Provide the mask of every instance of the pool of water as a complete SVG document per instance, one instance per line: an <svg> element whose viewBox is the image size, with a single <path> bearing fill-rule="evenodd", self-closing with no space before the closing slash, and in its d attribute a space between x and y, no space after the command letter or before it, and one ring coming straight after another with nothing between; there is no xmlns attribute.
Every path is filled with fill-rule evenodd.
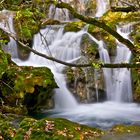
<svg viewBox="0 0 140 140"><path fill-rule="evenodd" d="M44 110L42 114L44 116L42 117L61 118L65 118L78 123L83 124L94 127L105 129L112 127L112 126L117 124L136 125L140 125L140 108L139 104L131 103L126 103L108 102L103 102L105 103L86 104L81 104L76 106L78 107L72 108L62 109Z"/></svg>

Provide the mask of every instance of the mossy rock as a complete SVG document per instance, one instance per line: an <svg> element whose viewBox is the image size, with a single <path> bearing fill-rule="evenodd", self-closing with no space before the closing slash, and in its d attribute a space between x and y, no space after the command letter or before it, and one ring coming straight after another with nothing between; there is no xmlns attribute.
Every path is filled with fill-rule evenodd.
<svg viewBox="0 0 140 140"><path fill-rule="evenodd" d="M30 108L30 107L35 108L41 104L44 100L52 97L54 95L51 93L52 89L56 88L57 86L54 80L53 75L49 69L45 67L36 68L30 67L19 67L15 65L12 66L9 66L8 68L2 76L1 80L6 84L2 84L1 87L1 91L2 95L1 95L5 103L7 103L12 106L16 106L16 99L18 102L18 104L22 104L24 102L26 106Z"/></svg>
<svg viewBox="0 0 140 140"><path fill-rule="evenodd" d="M25 139L32 140L82 140L94 140L92 139L99 140L103 140L101 139L105 137L104 136L110 135L115 137L123 135L132 134L130 135L139 134L140 130L140 128L139 126L129 125L116 125L110 129L108 130L103 130L96 128L90 127L76 123L70 121L65 119L59 118L46 118L39 120L34 119L32 118L26 117L19 123L18 127L12 126L10 122L11 121L4 121L0 119L0 126L1 130L0 137L4 139L13 140L21 140Z"/></svg>
<svg viewBox="0 0 140 140"><path fill-rule="evenodd" d="M135 134L139 134L140 132L140 126L132 125L125 125L119 124L121 125L116 125L109 130L111 132L115 134L121 134L119 135L128 133Z"/></svg>
<svg viewBox="0 0 140 140"><path fill-rule="evenodd" d="M76 22L69 22L65 25L64 30L65 32L72 31L76 32L81 30L86 24L84 22L78 21Z"/></svg>
<svg viewBox="0 0 140 140"><path fill-rule="evenodd" d="M39 28L41 23L40 19L44 16L36 9L33 9L25 7L24 8L19 10L16 12L16 16L14 18L14 26L16 27L15 30L17 34L18 38L19 39L23 41L29 42L27 41L32 40L33 35L39 31Z"/></svg>
<svg viewBox="0 0 140 140"><path fill-rule="evenodd" d="M97 137L99 137L103 135L104 133L103 131L99 129L93 128L75 123L72 122L65 119L50 119L46 118L41 120L37 120L30 118L26 118L20 123L20 127L17 131L14 137L14 140L19 140L21 137L21 139L26 136L28 136L29 140L67 140L80 140L81 138L84 140L91 140Z"/></svg>
<svg viewBox="0 0 140 140"><path fill-rule="evenodd" d="M113 51L116 47L116 40L113 36L102 29L93 25L89 25L88 32L92 35L98 40L103 40L107 47L110 51L108 52L112 52L112 49ZM109 24L110 28L112 26L113 29L116 30L116 27L112 24L110 22L110 26ZM97 45L98 44L94 45L96 48ZM114 52L113 53L114 55Z"/></svg>

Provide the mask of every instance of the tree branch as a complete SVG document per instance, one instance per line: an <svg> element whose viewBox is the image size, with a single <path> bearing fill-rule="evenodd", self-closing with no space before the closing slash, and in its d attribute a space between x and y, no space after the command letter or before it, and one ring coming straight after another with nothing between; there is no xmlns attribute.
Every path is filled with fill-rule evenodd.
<svg viewBox="0 0 140 140"><path fill-rule="evenodd" d="M114 30L108 26L102 21L98 21L97 19L87 16L84 16L78 13L77 12L73 7L66 3L62 2L58 2L50 0L48 0L48 3L53 3L53 4L57 6L55 7L61 8L65 8L69 10L74 17L83 21L89 24L92 24L98 27L103 29L113 36L120 42L124 44L131 50L133 54L138 53L140 53L140 49L138 49L134 46L132 42L127 39L124 38Z"/></svg>
<svg viewBox="0 0 140 140"><path fill-rule="evenodd" d="M129 6L125 7L111 7L111 11L114 12L131 12L138 11L138 9L133 6Z"/></svg>
<svg viewBox="0 0 140 140"><path fill-rule="evenodd" d="M96 62L95 64L95 62L86 64L77 64L65 62L57 59L51 56L51 57L41 53L31 48L27 45L20 41L13 35L10 33L5 31L6 33L16 41L25 49L30 51L37 55L52 61L68 66L73 67L86 67L101 68L140 68L140 63L130 63L132 64L128 63L124 63L112 64L107 63L103 64L105 63L100 63Z"/></svg>

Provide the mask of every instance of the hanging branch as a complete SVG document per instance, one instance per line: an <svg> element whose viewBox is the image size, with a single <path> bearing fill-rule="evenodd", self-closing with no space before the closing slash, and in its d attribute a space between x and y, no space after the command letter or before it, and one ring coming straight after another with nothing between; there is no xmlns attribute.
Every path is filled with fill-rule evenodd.
<svg viewBox="0 0 140 140"><path fill-rule="evenodd" d="M73 67L86 67L101 68L140 68L140 63L130 63L132 64L128 63L120 63L116 64L102 63L96 62L85 64L76 64L63 61L60 60L55 58L52 56L48 56L37 51L31 48L27 45L17 39L14 34L10 33L5 31L7 34L20 44L23 48L32 52L37 55L52 61L68 66Z"/></svg>
<svg viewBox="0 0 140 140"><path fill-rule="evenodd" d="M68 9L75 18L80 19L80 20L85 22L89 24L91 24L103 29L113 36L120 42L125 45L131 50L133 54L138 53L140 53L140 49L136 48L133 44L132 42L127 39L124 38L114 30L108 26L102 21L100 21L95 18L90 17L88 16L84 16L78 13L77 12L73 7L66 3L62 2L58 2L50 0L48 0L47 3L54 3L52 4L56 5L56 7L60 8L64 8Z"/></svg>

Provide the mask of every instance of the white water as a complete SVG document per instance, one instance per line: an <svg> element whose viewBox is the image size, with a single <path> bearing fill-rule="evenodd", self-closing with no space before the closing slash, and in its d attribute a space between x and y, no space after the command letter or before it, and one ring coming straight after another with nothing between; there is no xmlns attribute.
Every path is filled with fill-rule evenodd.
<svg viewBox="0 0 140 140"><path fill-rule="evenodd" d="M86 31L82 30L76 33L74 32L70 32L63 34L63 27L59 27L51 26L51 28L42 29L40 32L45 37L46 41L41 36L39 33L35 35L34 39L34 43L33 48L34 49L38 51L47 55L52 56L60 60L71 62L79 58L80 54L80 44L82 36L86 33L84 32ZM35 66L46 66L50 68L51 68L52 72L54 73L55 79L59 87L59 89L56 89L55 92L55 108L61 108L61 109L74 107L78 104L77 103L75 99L69 91L66 86L66 83L64 75L62 72L64 68L64 66L51 61L46 60L46 59L32 53L31 53L29 58L28 61L24 62L23 62L18 59L13 59L18 65ZM47 40L47 45L46 43Z"/></svg>
<svg viewBox="0 0 140 140"><path fill-rule="evenodd" d="M101 17L107 10L108 2L109 4L108 0L96 0L97 4L97 7L95 17Z"/></svg>
<svg viewBox="0 0 140 140"><path fill-rule="evenodd" d="M15 32L13 26L13 13L7 10L4 10L0 12L0 14L1 14L3 18L1 22L0 20L0 28L7 32L12 33L10 34L15 34ZM17 58L17 46L16 41L12 38L10 36L10 43L9 43L2 48L7 52L10 53L13 58Z"/></svg>
<svg viewBox="0 0 140 140"><path fill-rule="evenodd" d="M112 93L113 93L111 97L111 100L124 102L124 101L127 102L132 102L132 93L131 78L131 74L130 69L125 68L122 68L118 69L113 69L113 85L112 90L113 88ZM116 43L118 43L117 48L117 54L115 60L114 64L115 63L129 63L131 58L131 51L124 45L119 42ZM131 31L131 25L126 25L128 26L125 26L121 28L118 27L117 30L117 32L125 38L129 39L129 35ZM114 94L113 92L114 90Z"/></svg>
<svg viewBox="0 0 140 140"><path fill-rule="evenodd" d="M45 66L50 67L55 76L56 81L59 87L60 88L55 90L56 94L55 95L55 109L48 111L44 111L44 114L48 115L50 117L59 117L66 118L79 123L103 128L107 128L112 126L112 125L121 123L128 124L140 124L140 109L139 105L132 103L117 102L113 100L111 101L107 101L102 103L84 104L78 104L72 95L69 91L66 86L66 83L64 75L62 73L64 66L55 63L47 60L36 55L32 53L31 54L28 60L29 61L23 62L14 58L14 60L18 65L39 66ZM41 33L48 39L49 49L52 53L48 52L48 48L46 47L44 40L42 44L41 36L39 34L35 35L33 48L43 53L50 55L54 55L57 58L62 60L73 61L79 58L80 54L80 43L82 35L86 33L84 30L80 31L76 33L72 32L70 32L63 34L63 30L60 26L60 29L56 29L56 27L51 28L53 29L48 28L41 30ZM106 60L106 55L108 55L107 50L105 49L102 41L95 40L95 38L93 38L96 42L100 44L99 49L99 50L102 55L102 50L106 54L102 59ZM117 93L115 94L119 93L120 89L118 89L118 91L113 90ZM111 85L107 84L105 85L109 86ZM108 72L105 73L109 74ZM49 37L52 36L51 38ZM64 48L66 47L67 49Z"/></svg>
<svg viewBox="0 0 140 140"><path fill-rule="evenodd" d="M131 91L130 86L131 79L129 76L131 72L126 69L117 69L113 70L109 69L103 69L104 73L105 83L108 100L112 100L101 103L87 104L78 104L72 95L68 90L66 86L65 76L62 73L64 66L51 61L49 61L32 53L27 61L23 62L21 60L13 58L13 59L18 65L35 66L35 67L40 66L45 66L50 67L55 76L56 81L59 87L60 88L55 90L56 94L55 95L55 109L48 111L44 111L47 116L49 112L51 117L60 117L67 118L73 121L78 122L82 124L86 124L91 126L95 126L105 128L111 127L112 125L121 123L128 124L140 124L140 109L139 105L132 103L127 103L123 102L132 100L128 91ZM36 34L34 38L34 43L33 48L42 53L52 56L56 57L58 59L63 60L69 62L73 62L80 57L80 44L82 36L86 32L83 30L76 33L70 32L63 34L63 28L59 27L59 30L56 26L52 26L45 29L41 30L41 34L43 34L47 41L47 42L42 38L41 38L40 34ZM128 49L118 43L117 51L117 55L114 63L125 61L129 61L130 57L130 53ZM107 50L105 47L103 42L97 40L89 34L90 38L99 45L99 50L100 56L102 61L110 63L110 61ZM128 32L124 33L118 29L118 32L124 35L128 35ZM121 85L116 83L121 80ZM126 84L126 81L130 82ZM120 72L123 71L123 73ZM114 79L117 78L117 80Z"/></svg>
<svg viewBox="0 0 140 140"><path fill-rule="evenodd" d="M49 9L49 14L48 15L50 19L53 19L61 21L69 21L70 19L70 15L68 10L67 9L63 9L57 8L52 4ZM62 0L62 2L69 3L70 3L70 0Z"/></svg>

